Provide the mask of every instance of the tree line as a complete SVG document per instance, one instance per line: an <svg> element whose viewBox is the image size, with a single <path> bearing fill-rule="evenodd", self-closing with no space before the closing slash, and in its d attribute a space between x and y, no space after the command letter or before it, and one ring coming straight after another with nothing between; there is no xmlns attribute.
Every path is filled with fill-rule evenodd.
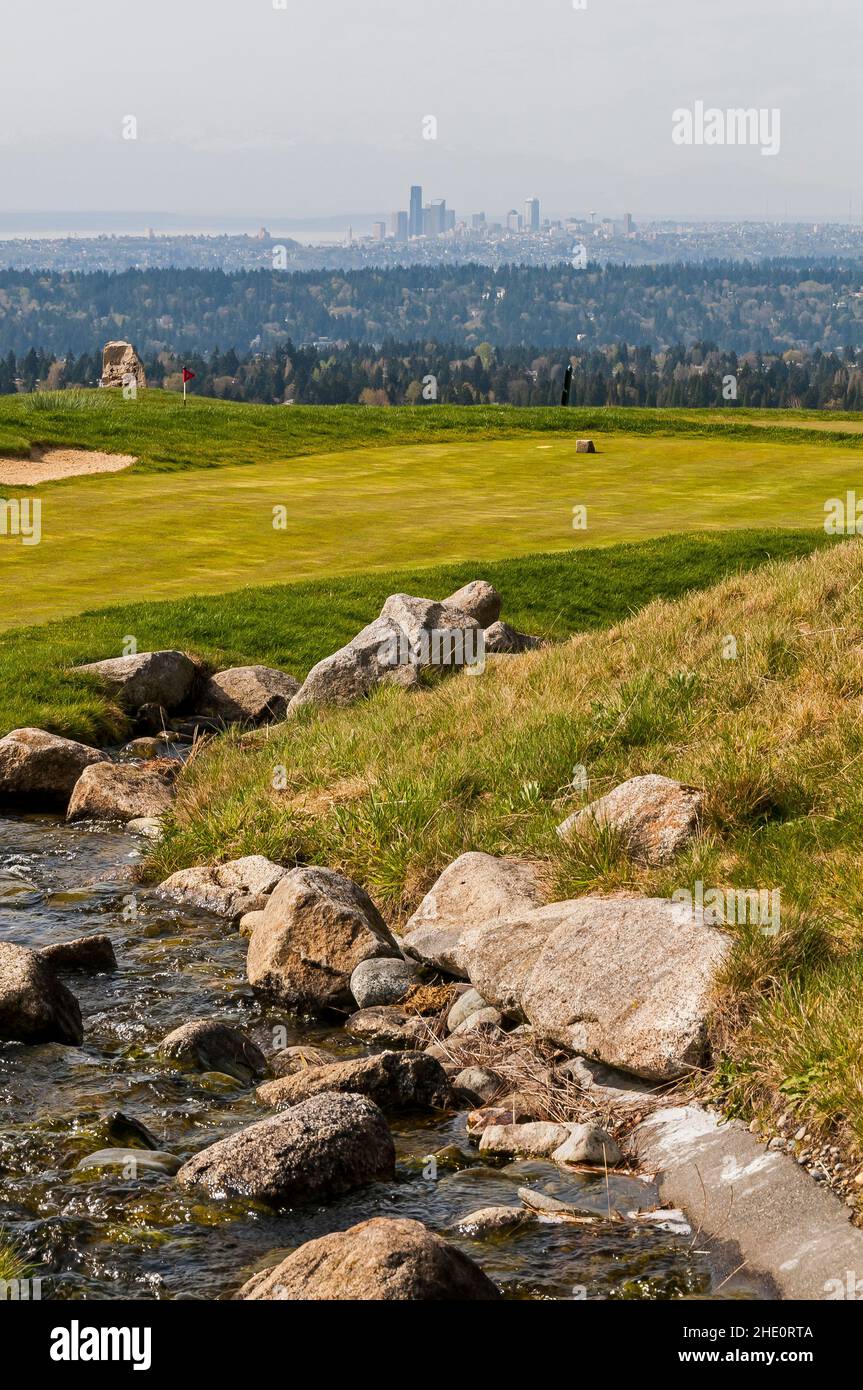
<svg viewBox="0 0 863 1390"><path fill-rule="evenodd" d="M476 264L298 272L262 270L230 272L177 268L104 272L0 271L0 357L12 350L19 356L38 343L48 352L81 354L110 339L130 339L144 357L232 349L240 354L271 353L290 342L307 346L323 339L380 344L386 341L452 343L467 352L488 341L498 347L593 348L620 341L660 351L710 341L736 352L837 351L846 344L863 347L863 294L859 261L783 259L758 262L714 262L635 266L508 266L493 270Z"/></svg>
<svg viewBox="0 0 863 1390"><path fill-rule="evenodd" d="M451 344L386 342L378 348L356 342L337 349L298 347L290 341L271 352L240 355L233 349L181 356L164 352L143 361L149 385L180 391L183 366L196 372L191 391L199 395L264 404L364 405L503 404L522 406L559 405L567 363L574 367L570 401L572 405L669 407L746 406L863 411L863 349L850 346L836 352L790 350L781 355L722 351L714 344L679 345L661 352L625 343L573 353L568 347L546 352L536 347L495 347L485 341L469 354ZM0 361L0 394L96 386L101 373L101 352L57 356L47 350L31 348L20 358L10 351Z"/></svg>

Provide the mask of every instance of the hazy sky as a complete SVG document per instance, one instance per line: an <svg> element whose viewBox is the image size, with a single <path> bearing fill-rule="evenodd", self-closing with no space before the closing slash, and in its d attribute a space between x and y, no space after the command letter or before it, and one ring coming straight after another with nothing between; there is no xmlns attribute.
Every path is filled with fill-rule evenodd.
<svg viewBox="0 0 863 1390"><path fill-rule="evenodd" d="M408 184L422 182L427 199L443 195L458 212L499 214L537 194L547 215L633 212L636 217L687 215L848 219L861 217L861 0L590 0L578 11L571 0L286 0L282 10L271 0L25 0L4 0L0 63L0 210L125 210L280 218L387 212L407 206ZM701 100L706 106L780 109L781 149L774 159L751 147L674 145L671 112ZM423 140L423 117L437 118L438 139ZM123 119L136 117L138 139L123 139Z"/></svg>

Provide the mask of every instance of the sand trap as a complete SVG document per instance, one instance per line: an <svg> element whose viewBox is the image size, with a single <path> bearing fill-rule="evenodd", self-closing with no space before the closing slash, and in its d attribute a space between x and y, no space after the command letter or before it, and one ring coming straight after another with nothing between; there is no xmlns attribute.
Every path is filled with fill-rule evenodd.
<svg viewBox="0 0 863 1390"><path fill-rule="evenodd" d="M136 457L75 448L32 449L30 459L0 457L0 484L16 486L34 485L80 475L117 472L129 467L137 461Z"/></svg>

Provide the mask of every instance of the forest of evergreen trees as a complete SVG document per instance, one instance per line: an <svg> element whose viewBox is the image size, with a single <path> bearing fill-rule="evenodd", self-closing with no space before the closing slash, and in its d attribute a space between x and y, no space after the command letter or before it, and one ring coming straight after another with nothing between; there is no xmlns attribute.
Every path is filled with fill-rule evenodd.
<svg viewBox="0 0 863 1390"><path fill-rule="evenodd" d="M497 348L485 342L468 354L449 344L385 342L380 349L357 343L337 349L300 348L289 342L272 352L240 356L233 350L178 356L166 352L144 361L149 385L181 390L181 367L194 370L193 393L236 401L330 405L347 403L381 405L452 403L467 404L555 405L560 402L566 363L571 360L574 370L571 397L573 405L656 406L665 407L740 406L863 410L863 349L848 347L837 353L789 351L781 355L735 354L705 343L656 353L621 342L608 348L571 353L569 349ZM101 351L61 356L32 348L19 358L12 351L0 360L0 393L96 386L101 372Z"/></svg>
<svg viewBox="0 0 863 1390"><path fill-rule="evenodd" d="M308 272L169 269L105 272L0 271L0 357L12 351L20 357L37 344L55 356L87 353L111 338L130 339L144 357L232 350L242 355L321 341L382 344L386 341L452 343L462 352L473 352L485 341L499 348L588 350L619 342L660 351L712 341L728 351L780 354L790 349L833 351L863 346L863 292L860 262L784 260L636 266L508 266L494 271L475 264Z"/></svg>

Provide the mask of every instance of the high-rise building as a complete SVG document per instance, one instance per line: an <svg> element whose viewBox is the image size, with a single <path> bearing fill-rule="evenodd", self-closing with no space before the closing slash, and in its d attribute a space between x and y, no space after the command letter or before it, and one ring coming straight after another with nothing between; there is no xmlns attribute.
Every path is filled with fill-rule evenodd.
<svg viewBox="0 0 863 1390"><path fill-rule="evenodd" d="M391 213L390 218L390 235L398 242L404 242L408 240L409 230L409 214L405 211L396 211Z"/></svg>
<svg viewBox="0 0 863 1390"><path fill-rule="evenodd" d="M447 212L445 199L434 199L424 210L424 230L426 235L433 236L441 235L446 230Z"/></svg>
<svg viewBox="0 0 863 1390"><path fill-rule="evenodd" d="M540 230L540 202L537 197L533 197L526 200L525 205L524 224L526 229L530 231L535 232Z"/></svg>
<svg viewBox="0 0 863 1390"><path fill-rule="evenodd" d="M423 219L422 186L412 186L410 192L409 225L409 233L410 237L422 235L424 230Z"/></svg>
<svg viewBox="0 0 863 1390"><path fill-rule="evenodd" d="M471 215L471 226L473 230L477 231L485 228L486 216L484 212L477 213Z"/></svg>
<svg viewBox="0 0 863 1390"><path fill-rule="evenodd" d="M623 222L623 229L624 235L630 235L633 230L633 219L631 213L624 213Z"/></svg>
<svg viewBox="0 0 863 1390"><path fill-rule="evenodd" d="M507 213L507 230L511 232L517 232L521 230L522 224L522 219L519 213L514 208Z"/></svg>
<svg viewBox="0 0 863 1390"><path fill-rule="evenodd" d="M376 241L383 241L386 237L386 223L383 221L375 221L373 224L373 236Z"/></svg>

